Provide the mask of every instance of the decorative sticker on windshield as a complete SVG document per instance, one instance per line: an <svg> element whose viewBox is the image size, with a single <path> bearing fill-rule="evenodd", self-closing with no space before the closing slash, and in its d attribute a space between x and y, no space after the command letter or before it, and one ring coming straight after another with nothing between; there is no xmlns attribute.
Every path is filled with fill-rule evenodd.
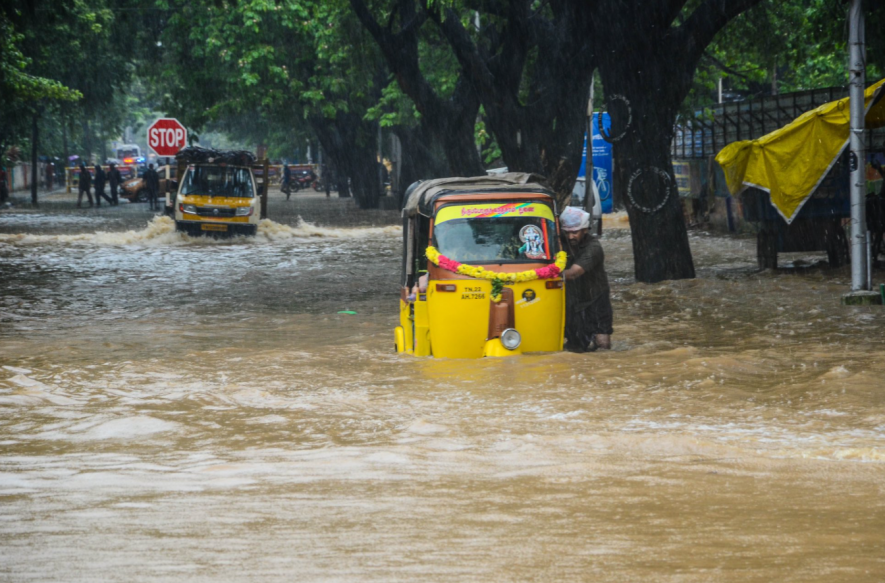
<svg viewBox="0 0 885 583"><path fill-rule="evenodd" d="M534 225L529 224L522 227L519 233L519 238L525 244L520 248L520 252L525 254L525 258L536 259L547 258L547 254L544 248L544 238L540 228Z"/></svg>
<svg viewBox="0 0 885 583"><path fill-rule="evenodd" d="M436 224L455 219L484 219L504 217L537 217L550 220L554 220L553 212L548 205L535 201L498 204L485 204L457 205L445 206L438 211L435 220Z"/></svg>

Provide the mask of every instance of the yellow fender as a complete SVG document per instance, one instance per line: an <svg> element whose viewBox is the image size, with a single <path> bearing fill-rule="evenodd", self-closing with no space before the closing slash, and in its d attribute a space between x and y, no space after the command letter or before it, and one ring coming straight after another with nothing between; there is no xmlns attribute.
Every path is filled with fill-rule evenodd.
<svg viewBox="0 0 885 583"><path fill-rule="evenodd" d="M395 329L395 344L396 352L401 353L406 351L405 343L405 332L402 326L397 326Z"/></svg>
<svg viewBox="0 0 885 583"><path fill-rule="evenodd" d="M506 349L499 338L495 338L486 341L483 350L483 357L506 357L520 355L522 354L522 350L521 346L516 348L515 350L510 350Z"/></svg>

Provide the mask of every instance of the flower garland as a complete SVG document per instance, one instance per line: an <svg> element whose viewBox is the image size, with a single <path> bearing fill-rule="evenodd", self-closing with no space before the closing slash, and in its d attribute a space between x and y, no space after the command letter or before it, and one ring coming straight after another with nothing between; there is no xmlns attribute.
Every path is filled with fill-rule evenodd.
<svg viewBox="0 0 885 583"><path fill-rule="evenodd" d="M455 261L443 255L433 246L428 246L426 250L426 257L431 263L449 271L477 279L484 279L492 281L492 301L500 301L504 283L515 283L532 281L538 279L555 279L565 268L567 260L567 254L563 251L558 252L554 263L541 268L519 272L509 273L500 273L488 270L480 266L472 266Z"/></svg>

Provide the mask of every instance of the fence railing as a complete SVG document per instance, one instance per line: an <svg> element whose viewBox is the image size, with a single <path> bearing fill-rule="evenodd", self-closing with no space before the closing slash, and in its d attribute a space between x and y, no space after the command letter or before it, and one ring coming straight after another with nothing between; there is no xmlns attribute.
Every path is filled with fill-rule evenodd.
<svg viewBox="0 0 885 583"><path fill-rule="evenodd" d="M702 158L715 155L724 147L733 142L758 138L786 125L802 114L828 102L847 97L847 89L840 86L764 97L745 101L719 104L700 112L690 119L682 119L675 127L671 151L672 157L681 159ZM880 145L885 137L885 129L866 132L867 146Z"/></svg>

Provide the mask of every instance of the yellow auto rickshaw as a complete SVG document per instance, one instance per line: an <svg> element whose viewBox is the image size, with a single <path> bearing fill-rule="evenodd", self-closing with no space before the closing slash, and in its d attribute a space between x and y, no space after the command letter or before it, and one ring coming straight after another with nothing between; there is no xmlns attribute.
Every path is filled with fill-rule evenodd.
<svg viewBox="0 0 885 583"><path fill-rule="evenodd" d="M563 272L566 256L560 248L558 216L552 193L535 182L536 176L519 173L506 173L492 176L430 180L410 187L403 212L404 246L399 325L395 330L396 351L421 356L464 358L517 355L526 352L560 351L563 346L565 296Z"/></svg>

